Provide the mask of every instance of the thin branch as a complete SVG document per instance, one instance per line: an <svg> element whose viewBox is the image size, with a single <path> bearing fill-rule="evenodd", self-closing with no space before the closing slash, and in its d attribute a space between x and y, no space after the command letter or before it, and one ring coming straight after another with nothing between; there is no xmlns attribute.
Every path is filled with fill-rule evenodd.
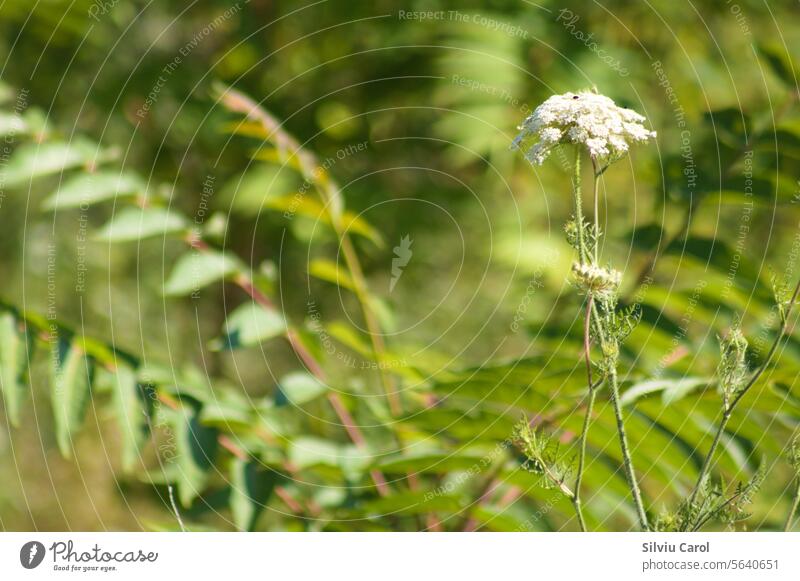
<svg viewBox="0 0 800 581"><path fill-rule="evenodd" d="M366 440L341 400L336 393L330 393L328 398L342 425L353 443L361 450L367 450ZM295 330L287 326L285 336L291 347L310 372L319 380L325 382L326 376L321 365L302 343L297 335ZM246 275L243 273L234 278L234 282L258 304L270 310L275 310L275 305L267 296L260 291ZM370 475L380 495L386 497L389 493L388 484L383 474L377 470L371 470ZM205 241L195 235L186 239L186 243L199 252L210 252L211 248Z"/></svg>
<svg viewBox="0 0 800 581"><path fill-rule="evenodd" d="M261 124L266 133L267 139L273 141L286 160L299 170L305 180L314 186L319 194L338 239L349 272L354 283L356 297L359 301L372 346L374 359L378 366L379 375L387 397L392 415L396 416L402 413L402 405L393 379L385 366L381 364L386 360L386 351L381 328L371 303L369 290L357 255L347 232L342 226L337 211L339 190L334 182L321 167L315 156L301 146L299 142L281 128L281 124L262 107L249 97L231 88L227 88L220 94L220 99L229 110L243 114L248 118Z"/></svg>

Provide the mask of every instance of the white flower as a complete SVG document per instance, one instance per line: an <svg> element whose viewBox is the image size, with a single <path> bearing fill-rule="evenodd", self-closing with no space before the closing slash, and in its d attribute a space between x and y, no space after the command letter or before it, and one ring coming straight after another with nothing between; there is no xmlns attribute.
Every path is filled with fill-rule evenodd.
<svg viewBox="0 0 800 581"><path fill-rule="evenodd" d="M588 293L590 292L602 297L610 297L617 289L621 281L621 273L615 270L602 268L594 265L576 263L572 264L572 272L579 287Z"/></svg>
<svg viewBox="0 0 800 581"><path fill-rule="evenodd" d="M645 118L632 110L619 107L610 98L590 92L580 92L552 96L539 106L518 128L522 132L515 138L512 147L525 151L526 158L533 164L541 165L555 146L561 143L584 144L593 158L602 160L613 161L622 157L633 143L644 142L657 135L643 126Z"/></svg>

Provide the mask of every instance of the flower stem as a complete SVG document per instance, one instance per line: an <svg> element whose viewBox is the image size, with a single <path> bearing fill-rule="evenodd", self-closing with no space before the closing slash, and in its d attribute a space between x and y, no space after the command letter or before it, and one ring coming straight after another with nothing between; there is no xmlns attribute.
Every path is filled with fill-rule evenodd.
<svg viewBox="0 0 800 581"><path fill-rule="evenodd" d="M594 212L593 216L594 236L594 263L598 265L599 259L599 240L600 236L599 223L599 203L598 184L601 173L598 167L597 160L593 157L591 158L593 170L593 194Z"/></svg>
<svg viewBox="0 0 800 581"><path fill-rule="evenodd" d="M631 491L640 525L644 531L648 529L648 521L639 486L636 477L623 420L616 367L612 365L608 375L626 477ZM592 260L586 245L586 235L583 217L580 184L580 151L578 148L576 155L573 189L575 204L575 211L580 263L583 264ZM588 327L593 324L603 352L607 352L611 346L607 342L603 320L594 301L590 300L587 304L587 317L584 330L584 348L587 358L587 365L590 365L586 343ZM597 184L602 171L598 171L596 161L592 159L594 174L594 199L595 211L593 228L595 233L594 250L594 260L596 263L599 233L598 220L598 199ZM582 478L585 462L585 448L591 412L589 408L581 435L581 451L579 457L578 478ZM576 506L576 511L580 509L579 481L577 481L574 495L571 499ZM589 383L590 395L589 404L593 407L595 393L590 378Z"/></svg>
<svg viewBox="0 0 800 581"><path fill-rule="evenodd" d="M590 339L590 329L593 298L590 294L587 299L586 314L584 321L584 354L587 370L588 400L586 412L580 437L580 448L577 471L575 480L573 504L577 514L581 530L586 533L587 528L583 517L581 499L581 486L585 465L587 439L596 396L596 388L593 384L591 364Z"/></svg>
<svg viewBox="0 0 800 581"><path fill-rule="evenodd" d="M582 208L581 183L581 172L580 149L576 147L573 182L572 184L573 188L575 211L575 219L578 236L579 263L582 265L586 263L589 258L586 246L584 227L585 227Z"/></svg>
<svg viewBox="0 0 800 581"><path fill-rule="evenodd" d="M609 372L609 382L617 426L620 443L626 475L633 497L636 508L638 519L643 530L648 530L648 522L639 486L636 477L623 420L619 392L616 368L612 368Z"/></svg>

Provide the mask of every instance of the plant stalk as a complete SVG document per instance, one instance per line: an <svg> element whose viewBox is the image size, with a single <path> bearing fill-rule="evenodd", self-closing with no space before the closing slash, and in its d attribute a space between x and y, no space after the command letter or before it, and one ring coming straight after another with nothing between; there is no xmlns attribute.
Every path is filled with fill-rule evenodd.
<svg viewBox="0 0 800 581"><path fill-rule="evenodd" d="M593 298L590 294L587 299L586 315L584 319L584 355L586 363L587 375L588 402L580 438L578 466L575 479L573 503L577 514L581 531L586 532L587 528L582 512L581 493L581 487L585 464L586 450L588 434L596 396L596 389L593 383L591 364L590 339L590 329Z"/></svg>
<svg viewBox="0 0 800 581"><path fill-rule="evenodd" d="M735 407L763 374L773 358L787 329L789 317L800 295L800 281L798 281L784 312L779 329L764 360L755 370L746 384L737 394L727 408L723 410L723 414L710 449L704 460L700 473L689 499L690 506L694 504L704 479L711 469L714 455L719 445L723 433Z"/></svg>
<svg viewBox="0 0 800 581"><path fill-rule="evenodd" d="M591 157L593 172L593 193L594 213L593 217L594 233L594 263L598 265L599 259L599 240L600 236L599 223L599 201L598 184L600 176L599 169L595 158Z"/></svg>
<svg viewBox="0 0 800 581"><path fill-rule="evenodd" d="M608 375L625 473L631 491L640 525L643 530L648 530L648 521L639 486L636 477L623 420L616 367L612 367ZM582 209L580 169L580 150L576 148L575 172L573 182L573 190L576 208L575 213L579 247L579 257L581 265L592 260L586 245L586 235ZM587 305L587 315L584 332L584 347L590 372L590 365L587 341L588 327L593 323L599 338L601 346L605 354L608 346L605 335L602 319L594 301L590 300ZM593 170L594 224L594 260L596 264L598 253L599 225L598 227L599 210L598 181L603 170L599 171L596 162L592 157ZM581 448L578 477L582 478L585 460L585 447L591 413L587 413L581 437ZM589 381L590 397L590 406L594 403L594 391L590 377ZM580 499L579 487L576 483L576 490L571 500ZM581 508L578 502L576 510Z"/></svg>
<svg viewBox="0 0 800 581"><path fill-rule="evenodd" d="M800 504L800 474L796 478L797 482L792 504L784 526L784 532L788 532L791 530L795 515Z"/></svg>
<svg viewBox="0 0 800 581"><path fill-rule="evenodd" d="M626 475L633 497L640 525L645 532L649 528L647 517L644 507L640 489L636 477L623 420L619 392L616 368L612 368L609 373L609 383L615 415L625 471Z"/></svg>
<svg viewBox="0 0 800 581"><path fill-rule="evenodd" d="M304 149L300 143L281 128L281 124L258 103L246 95L232 88L226 88L219 94L219 99L228 110L243 114L250 120L255 121L262 126L266 139L273 143L287 163L299 170L305 180L314 186L323 202L345 257L345 262L356 287L356 293L370 337L373 353L392 414L396 416L402 412L401 403L392 378L383 364L386 353L379 325L373 309L369 303L369 291L356 253L347 232L343 230L338 218L332 210L335 206L336 186L323 169L314 155Z"/></svg>

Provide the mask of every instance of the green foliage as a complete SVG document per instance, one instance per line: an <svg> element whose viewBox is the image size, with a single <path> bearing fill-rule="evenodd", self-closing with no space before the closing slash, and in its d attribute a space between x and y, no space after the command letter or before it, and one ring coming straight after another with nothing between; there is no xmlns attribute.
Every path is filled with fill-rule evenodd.
<svg viewBox="0 0 800 581"><path fill-rule="evenodd" d="M704 479L693 502L689 500L682 502L674 514L668 513L661 514L654 524L654 530L661 532L690 531L697 531L712 521L717 521L726 526L732 528L738 523L747 519L751 516L746 510L752 503L755 495L763 483L765 471L762 465L748 481L737 483L733 489L728 490L724 482L712 485L709 479Z"/></svg>
<svg viewBox="0 0 800 581"><path fill-rule="evenodd" d="M273 308L269 308L250 301L241 305L229 314L225 322L224 333L220 338L214 340L211 344L213 349L235 349L251 347L273 338L284 335L287 331L287 324L283 316Z"/></svg>
<svg viewBox="0 0 800 581"><path fill-rule="evenodd" d="M322 382L309 373L297 371L284 376L279 382L278 387L278 392L275 399L277 405L284 405L289 404L297 406L304 404L324 394L328 391L328 387Z"/></svg>
<svg viewBox="0 0 800 581"><path fill-rule="evenodd" d="M217 251L210 250L208 251L191 251L184 254L177 260L169 277L164 286L164 293L169 296L186 296L197 292L204 287L239 273L241 269L238 259Z"/></svg>
<svg viewBox="0 0 800 581"><path fill-rule="evenodd" d="M236 458L231 461L230 474L230 506L237 529L241 531L251 531L255 530L258 519L275 488L278 478L275 472L260 466L257 461Z"/></svg>
<svg viewBox="0 0 800 581"><path fill-rule="evenodd" d="M528 418L523 418L515 425L512 437L517 444L525 458L523 468L541 477L543 483L546 488L559 488L567 497L571 497L575 494L568 488L566 481L572 472L568 464L564 463L560 457L558 446L553 440L542 432L532 427Z"/></svg>
<svg viewBox="0 0 800 581"><path fill-rule="evenodd" d="M144 181L136 175L131 173L121 173L101 170L91 173L85 173L77 174L68 179L56 192L44 200L43 205L44 209L62 209L71 208L145 194L146 188Z"/></svg>
<svg viewBox="0 0 800 581"><path fill-rule="evenodd" d="M112 385L112 399L114 404L117 423L121 435L122 447L122 461L123 469L127 472L132 472L140 461L142 451L150 434L154 404L156 395L151 386L140 383L134 370L125 365L121 365L112 372L103 372L109 374Z"/></svg>
<svg viewBox="0 0 800 581"><path fill-rule="evenodd" d="M57 444L64 457L72 457L73 438L81 426L89 400L93 365L80 346L74 341L56 338L52 342L52 367L51 392Z"/></svg>
<svg viewBox="0 0 800 581"><path fill-rule="evenodd" d="M90 169L115 157L116 153L100 149L96 144L83 139L77 139L69 143L58 142L28 143L20 146L6 168L4 174L4 184L8 187L20 187L31 180L52 174L57 174L69 169L82 167Z"/></svg>
<svg viewBox="0 0 800 581"><path fill-rule="evenodd" d="M416 530L433 519L456 531L469 519L485 530L575 530L569 496L536 485L572 486L587 397L579 300L563 289L573 254L551 230L569 216L567 171L559 158L535 178L508 151L509 136L529 108L551 94L593 83L620 102L646 111L659 135L658 152L643 150L603 173L600 187L601 245L587 223L587 248L624 271L617 297L597 305L609 335L590 334L597 402L590 417L583 499L588 528L621 530L636 526L607 378L617 372L631 451L651 513L665 506L658 530L733 526L773 530L785 484L796 474L784 452L800 424L800 395L795 387L800 346L789 323L787 337L723 430L718 451L693 505L684 507L719 425L719 386L729 402L764 357L790 300L793 214L800 156L794 55L786 47L760 42L755 56L725 7L702 4L715 39L698 36L694 15L678 8L655 15L620 2L572 7L608 53L620 56L631 74L629 84L568 34L561 23L519 3L496 4L491 16L529 32L525 37L463 23L408 23L389 18L364 23L361 5L288 17L285 6L248 4L172 72L145 116L135 113L180 47L228 6L212 1L194 7L172 32L153 42L175 15L169 2L138 15L120 50L110 50L132 8L121 3L99 23L87 20L84 7L32 7L13 0L0 7L0 44L10 55L3 79L26 88L18 92L0 83L0 135L9 147L1 165L5 298L0 309L0 385L13 443L26 458L56 445L64 455L102 448L122 471L113 478L159 519L141 521L150 528L175 528L161 485L174 485L190 529ZM6 526L28 527L28 514L11 478L0 509ZM650 58L625 44L629 20L655 52L678 101L673 103ZM408 235L415 255L391 293L393 246ZM512 459L500 452L522 413L538 427L517 433L526 454ZM747 20L759 39L774 37L772 16L751 10ZM89 487L99 498L109 477L81 461ZM112 505L97 505L131 527L141 523L124 512L115 487ZM70 519L87 512L75 489L64 487ZM41 529L64 525L38 504L31 508ZM225 86L209 87L210 76L246 88L258 101ZM345 232L360 263L355 271L342 252ZM384 393L400 393L403 413L393 415ZM756 494L757 457L771 470ZM777 268L774 305L763 265ZM412 200L442 208L446 221L414 206ZM749 348L727 330L740 317ZM325 28L318 42L285 43ZM578 247L575 219L567 227L567 244ZM786 9L774 6L775 19L792 28ZM380 332L370 332L361 304L366 304ZM50 397L53 416L31 406ZM85 265L89 286L73 293ZM677 36L688 51L668 51ZM388 43L414 48L372 51ZM719 361L713 336L724 337ZM359 22L359 34L339 20ZM685 71L700 70L707 85Z"/></svg>
<svg viewBox="0 0 800 581"><path fill-rule="evenodd" d="M20 324L12 313L3 311L0 315L0 386L10 423L19 428L22 403L28 388L26 379L29 359L33 345L32 337L27 331L18 329Z"/></svg>
<svg viewBox="0 0 800 581"><path fill-rule="evenodd" d="M150 207L140 208L126 207L121 210L104 226L100 230L96 237L101 241L114 242L124 242L137 241L153 237L187 232L188 228L186 220L181 216L165 208L157 207Z"/></svg>

